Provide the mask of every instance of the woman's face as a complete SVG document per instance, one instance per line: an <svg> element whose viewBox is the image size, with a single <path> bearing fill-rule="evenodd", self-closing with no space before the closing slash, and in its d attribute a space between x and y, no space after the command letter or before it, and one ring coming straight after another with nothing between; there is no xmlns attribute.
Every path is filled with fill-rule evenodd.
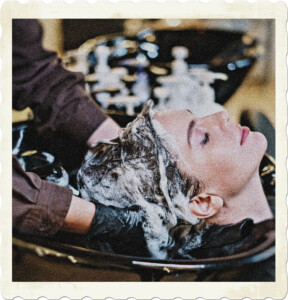
<svg viewBox="0 0 288 300"><path fill-rule="evenodd" d="M258 168L267 146L267 142L264 136L257 132L250 132L247 127L242 127L238 124L232 124L229 120L229 115L225 112L221 112L201 118L195 117L188 111L163 111L155 114L154 119L158 121L173 136L181 154L177 162L179 170L190 176L194 176L204 183L205 190L212 193L216 193L225 199L225 197L235 195L243 189L252 176L258 176ZM168 150L173 152L172 148Z"/></svg>

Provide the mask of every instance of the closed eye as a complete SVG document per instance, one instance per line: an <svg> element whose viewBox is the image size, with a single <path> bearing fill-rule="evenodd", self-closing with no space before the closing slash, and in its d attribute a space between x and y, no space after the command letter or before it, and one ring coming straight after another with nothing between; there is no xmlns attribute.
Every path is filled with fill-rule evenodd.
<svg viewBox="0 0 288 300"><path fill-rule="evenodd" d="M204 138L201 142L201 145L205 145L206 144L210 141L210 137L208 133L205 133Z"/></svg>

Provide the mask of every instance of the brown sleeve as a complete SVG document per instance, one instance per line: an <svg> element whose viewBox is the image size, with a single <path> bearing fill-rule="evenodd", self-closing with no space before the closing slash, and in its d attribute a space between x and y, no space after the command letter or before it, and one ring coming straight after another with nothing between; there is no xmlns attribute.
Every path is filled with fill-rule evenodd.
<svg viewBox="0 0 288 300"><path fill-rule="evenodd" d="M62 228L66 216L72 200L72 190L58 186L42 180L35 174L24 171L15 157L13 157L13 226L19 233L26 234L44 236L52 236Z"/></svg>
<svg viewBox="0 0 288 300"><path fill-rule="evenodd" d="M107 117L86 92L84 88L83 74L68 71L63 67L61 61L57 56L55 52L44 50L42 46L42 28L36 20L28 19L13 19L13 26L13 108L20 110L29 106L33 111L35 124L40 135L52 136L55 132L63 133L81 143L85 143L93 132Z"/></svg>

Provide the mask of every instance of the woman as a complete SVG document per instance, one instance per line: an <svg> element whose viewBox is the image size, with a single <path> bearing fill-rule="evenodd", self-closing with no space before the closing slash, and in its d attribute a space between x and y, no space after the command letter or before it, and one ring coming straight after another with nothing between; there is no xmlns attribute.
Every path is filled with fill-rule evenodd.
<svg viewBox="0 0 288 300"><path fill-rule="evenodd" d="M267 147L267 140L260 132L252 132L246 127L230 123L228 113L222 112L202 118L197 118L187 111L169 111L156 114L155 118L175 138L175 142L180 149L182 158L176 162L180 171L196 178L203 183L200 193L190 199L189 208L191 213L198 218L204 218L209 223L224 224L236 222L248 217L252 218L256 223L272 217L260 180L259 171L259 166Z"/></svg>
<svg viewBox="0 0 288 300"><path fill-rule="evenodd" d="M146 106L138 118L126 127L118 138L106 143L98 143L91 151L78 174L79 189L82 197L96 203L96 207L110 205L121 208L130 208L136 205L135 214L132 219L136 218L139 231L135 238L143 233L147 248L140 243L152 257L161 258L171 257L171 253L199 248L205 241L203 237L207 234L207 227L213 233L216 226L206 226L212 224L235 224L247 218L253 219L256 223L273 218L267 203L258 172L260 162L266 149L267 143L265 137L259 133L253 133L239 125L231 124L226 113L220 113L203 118L197 118L187 111L170 111L153 113L151 101ZM121 243L117 238L117 250L125 245L124 253L138 252L144 249L135 249L126 243ZM90 236L99 240L99 230L96 235Z"/></svg>

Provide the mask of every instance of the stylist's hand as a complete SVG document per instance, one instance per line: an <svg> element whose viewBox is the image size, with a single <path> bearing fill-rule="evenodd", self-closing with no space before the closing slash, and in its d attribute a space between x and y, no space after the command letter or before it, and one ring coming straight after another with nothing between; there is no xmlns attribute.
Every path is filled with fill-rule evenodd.
<svg viewBox="0 0 288 300"><path fill-rule="evenodd" d="M107 206L97 203L96 204L96 211L89 231L86 236L87 246L93 247L93 242L97 241L104 242L108 242L116 253L134 255L141 253L144 255L147 251L146 244L142 227L143 219L143 214L141 211L139 206L133 206L129 208L119 208L111 206Z"/></svg>

